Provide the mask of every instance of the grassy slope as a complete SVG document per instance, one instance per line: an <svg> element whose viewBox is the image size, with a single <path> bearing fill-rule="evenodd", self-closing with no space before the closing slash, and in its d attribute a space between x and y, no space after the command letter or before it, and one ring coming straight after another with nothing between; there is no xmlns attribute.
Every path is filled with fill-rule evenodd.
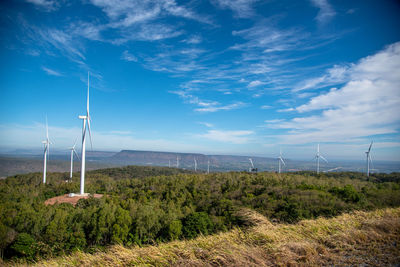
<svg viewBox="0 0 400 267"><path fill-rule="evenodd" d="M224 233L183 241L175 241L154 246L126 248L121 246L112 246L105 252L90 254L79 252L66 256L37 263L41 266L151 266L227 266L263 266L280 265L284 266L323 265L351 265L366 263L371 265L390 266L400 262L400 208L378 210L371 212L355 212L328 219L322 218L315 220L304 220L294 225L278 224L274 225L264 217L252 211L242 211L243 215L252 226L246 229L237 229Z"/></svg>

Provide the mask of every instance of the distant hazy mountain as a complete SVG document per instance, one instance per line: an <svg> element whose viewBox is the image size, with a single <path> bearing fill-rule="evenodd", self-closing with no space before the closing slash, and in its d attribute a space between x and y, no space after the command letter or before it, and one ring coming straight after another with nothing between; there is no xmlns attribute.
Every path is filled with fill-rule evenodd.
<svg viewBox="0 0 400 267"><path fill-rule="evenodd" d="M250 167L249 156L221 155L208 155L196 153L184 153L153 151L123 150L119 152L95 151L87 151L87 163L88 169L97 169L116 166L134 165L176 167L177 157L179 158L179 168L191 170L194 170L194 158L197 162L197 171L204 172L207 170L208 161L210 161L210 172L240 171L249 170ZM31 151L19 151L22 153L4 153L0 158L0 177L31 172L42 172L42 156L39 152L35 153ZM365 172L365 161L332 161L328 159L329 163L322 162L320 167L322 172L327 171L350 171ZM48 171L69 172L70 151L54 151L50 157L48 164ZM306 170L315 170L315 160L304 161L285 159L286 166L283 166L282 171L287 172ZM251 157L255 167L260 171L277 171L278 165L278 159L266 157ZM400 168L400 162L395 162L375 161L371 172L399 172ZM74 171L80 171L80 162L75 158Z"/></svg>

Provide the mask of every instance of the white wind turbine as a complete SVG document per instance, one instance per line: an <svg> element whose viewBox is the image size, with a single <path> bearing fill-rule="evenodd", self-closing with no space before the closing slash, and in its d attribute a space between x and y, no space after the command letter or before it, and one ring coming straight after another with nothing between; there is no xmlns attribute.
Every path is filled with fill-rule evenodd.
<svg viewBox="0 0 400 267"><path fill-rule="evenodd" d="M49 148L50 144L52 144L49 139L48 130L47 115L46 118L46 140L42 141L42 142L44 145L44 157L43 180L43 184L46 184L46 180L47 164L47 160L49 156Z"/></svg>
<svg viewBox="0 0 400 267"><path fill-rule="evenodd" d="M79 118L83 120L82 137L82 142L81 163L81 180L80 191L80 195L84 195L85 171L85 166L86 138L86 129L88 129L89 133L90 140L91 146L92 148L92 140L91 135L90 124L91 118L89 112L89 71L88 73L88 79L87 100L87 111L86 115L80 115ZM87 128L86 126L87 123Z"/></svg>
<svg viewBox="0 0 400 267"><path fill-rule="evenodd" d="M76 147L78 136L75 140L74 145L68 149L72 150L71 151L71 155L70 162L71 160L70 169L70 181L72 181L73 169L73 163L74 153L78 159L80 159L75 149L75 145Z"/></svg>
<svg viewBox="0 0 400 267"><path fill-rule="evenodd" d="M280 156L276 159L278 159L278 173L281 173L281 162L284 166L286 165L283 159L282 155L282 151L280 149Z"/></svg>
<svg viewBox="0 0 400 267"><path fill-rule="evenodd" d="M176 162L176 168L179 168L179 158L177 155Z"/></svg>
<svg viewBox="0 0 400 267"><path fill-rule="evenodd" d="M210 161L208 158L207 169L207 174L211 173L210 172Z"/></svg>
<svg viewBox="0 0 400 267"><path fill-rule="evenodd" d="M249 167L249 172L251 172L251 173L256 171L255 167L254 166L253 162L251 158L249 158L250 164L251 162L251 167Z"/></svg>
<svg viewBox="0 0 400 267"><path fill-rule="evenodd" d="M319 168L320 162L320 158L324 160L327 164L329 162L320 154L320 150L319 145L318 143L317 149L317 153L314 159L318 160L317 161L317 174L319 174Z"/></svg>
<svg viewBox="0 0 400 267"><path fill-rule="evenodd" d="M194 170L196 173L197 169L197 162L195 156L194 158Z"/></svg>
<svg viewBox="0 0 400 267"><path fill-rule="evenodd" d="M370 168L370 162L372 165L372 159L370 155L371 148L373 143L373 141L371 141L371 143L369 147L368 151L364 152L366 153L366 159L367 163L366 164L367 166L366 173L369 178Z"/></svg>

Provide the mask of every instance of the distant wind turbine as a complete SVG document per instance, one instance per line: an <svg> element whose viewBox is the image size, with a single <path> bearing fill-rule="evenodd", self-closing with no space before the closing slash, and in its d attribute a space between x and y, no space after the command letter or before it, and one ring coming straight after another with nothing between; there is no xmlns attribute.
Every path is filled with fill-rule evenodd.
<svg viewBox="0 0 400 267"><path fill-rule="evenodd" d="M280 149L280 154L278 158L277 157L278 161L278 173L281 173L281 162L284 166L286 165L283 159L282 155L282 151Z"/></svg>
<svg viewBox="0 0 400 267"><path fill-rule="evenodd" d="M48 131L48 127L47 116L46 117L46 140L42 141L42 142L44 145L44 162L43 179L43 184L46 184L46 180L47 164L47 160L49 157L49 148L50 144L52 144L49 139Z"/></svg>
<svg viewBox="0 0 400 267"><path fill-rule="evenodd" d="M89 71L88 74L88 78L87 99L87 110L86 115L80 115L79 118L83 120L82 133L82 142L81 163L81 177L80 194L82 195L86 194L84 193L85 175L85 162L86 142L86 128L87 130L88 128L91 146L92 149L92 142L90 124L91 118L89 112ZM87 123L87 128L86 126Z"/></svg>
<svg viewBox="0 0 400 267"><path fill-rule="evenodd" d="M249 168L249 172L254 173L252 172L257 172L257 170L254 166L253 162L251 158L249 158L250 164L251 162L251 167Z"/></svg>
<svg viewBox="0 0 400 267"><path fill-rule="evenodd" d="M196 173L197 169L197 162L195 156L194 158L194 170Z"/></svg>
<svg viewBox="0 0 400 267"><path fill-rule="evenodd" d="M211 173L210 172L210 160L208 160L207 167L207 174Z"/></svg>
<svg viewBox="0 0 400 267"><path fill-rule="evenodd" d="M169 160L169 164L168 166L170 169L171 165L171 160Z"/></svg>
<svg viewBox="0 0 400 267"><path fill-rule="evenodd" d="M75 140L74 144L71 148L70 146L71 154L70 175L70 181L72 181L73 169L73 163L74 153L78 159L80 159L75 149L75 145L76 147L78 136Z"/></svg>
<svg viewBox="0 0 400 267"><path fill-rule="evenodd" d="M370 162L372 165L372 159L370 153L373 142L372 140L371 143L369 147L368 151L364 152L366 153L366 161L367 161L366 163L367 167L366 171L367 177L369 177L370 169Z"/></svg>
<svg viewBox="0 0 400 267"><path fill-rule="evenodd" d="M327 164L329 162L320 154L320 150L319 145L318 143L317 149L317 153L314 159L318 160L317 161L317 174L319 174L319 168L320 162L320 158L324 160Z"/></svg>
<svg viewBox="0 0 400 267"><path fill-rule="evenodd" d="M176 168L179 168L179 158L177 155L176 162Z"/></svg>

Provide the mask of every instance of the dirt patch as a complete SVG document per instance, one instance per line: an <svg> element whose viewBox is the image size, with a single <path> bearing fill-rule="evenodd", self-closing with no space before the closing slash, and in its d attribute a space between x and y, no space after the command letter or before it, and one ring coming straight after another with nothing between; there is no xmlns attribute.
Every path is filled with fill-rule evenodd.
<svg viewBox="0 0 400 267"><path fill-rule="evenodd" d="M100 194L84 195L77 195L71 196L68 194L64 194L66 195L63 195L55 197L48 199L43 203L46 205L51 205L63 203L68 203L73 205L74 207L80 199L86 199L92 196L92 197L96 198L100 198L104 195Z"/></svg>

